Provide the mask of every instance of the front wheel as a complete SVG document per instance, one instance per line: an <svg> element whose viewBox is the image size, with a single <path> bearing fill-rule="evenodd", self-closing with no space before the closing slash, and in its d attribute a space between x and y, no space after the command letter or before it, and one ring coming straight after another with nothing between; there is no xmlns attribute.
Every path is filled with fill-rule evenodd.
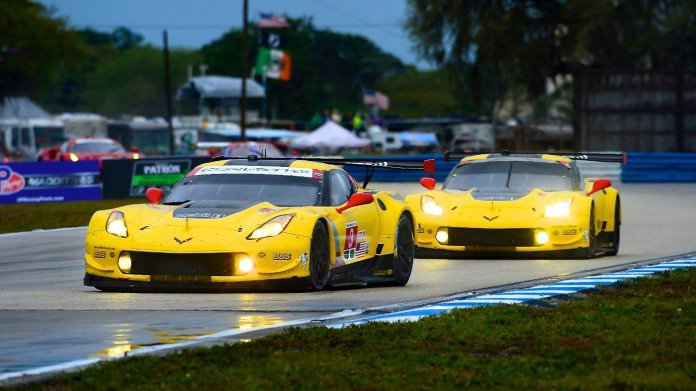
<svg viewBox="0 0 696 391"><path fill-rule="evenodd" d="M394 264L393 271L393 276L395 280L395 285L404 286L408 283L413 267L415 248L412 223L406 215L402 215L399 220L395 236Z"/></svg>
<svg viewBox="0 0 696 391"><path fill-rule="evenodd" d="M606 252L607 255L614 256L618 255L620 240L620 227L621 223L620 218L620 202L617 197L617 202L615 206L614 227L613 237L612 241L612 245Z"/></svg>
<svg viewBox="0 0 696 391"><path fill-rule="evenodd" d="M317 222L313 230L310 251L309 267L310 275L308 278L308 287L312 290L322 290L327 284L329 277L330 248L329 241L329 237L325 227L321 222Z"/></svg>
<svg viewBox="0 0 696 391"><path fill-rule="evenodd" d="M581 248L577 250L577 257L581 259L588 259L593 258L596 252L596 235L595 231L594 208L592 205L589 219L589 223L588 236L589 244L587 248Z"/></svg>

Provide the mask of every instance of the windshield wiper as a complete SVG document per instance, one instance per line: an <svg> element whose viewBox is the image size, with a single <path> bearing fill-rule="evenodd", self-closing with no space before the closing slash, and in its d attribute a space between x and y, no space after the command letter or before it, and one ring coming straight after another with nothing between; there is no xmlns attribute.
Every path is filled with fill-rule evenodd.
<svg viewBox="0 0 696 391"><path fill-rule="evenodd" d="M163 205L181 205L187 203L192 202L192 200L185 200L183 201L175 201L165 202L161 204Z"/></svg>

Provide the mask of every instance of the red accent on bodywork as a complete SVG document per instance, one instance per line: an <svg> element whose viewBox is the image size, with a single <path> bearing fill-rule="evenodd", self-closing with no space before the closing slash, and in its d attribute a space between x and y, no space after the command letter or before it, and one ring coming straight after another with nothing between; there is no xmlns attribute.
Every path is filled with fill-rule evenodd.
<svg viewBox="0 0 696 391"><path fill-rule="evenodd" d="M370 204L370 203L374 202L374 198L372 194L368 193L357 193L352 195L345 206L336 209L337 212L340 213L350 208L362 205Z"/></svg>

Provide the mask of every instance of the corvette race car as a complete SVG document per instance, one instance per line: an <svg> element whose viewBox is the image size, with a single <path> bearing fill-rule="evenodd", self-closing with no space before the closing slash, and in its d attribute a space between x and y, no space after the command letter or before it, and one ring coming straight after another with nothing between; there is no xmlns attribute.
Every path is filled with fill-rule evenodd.
<svg viewBox="0 0 696 391"><path fill-rule="evenodd" d="M436 190L434 178L422 178L421 183L428 191L406 197L406 201L416 215L416 241L419 255L466 254L486 254L543 252L544 255L556 255L589 258L602 253L615 256L619 251L621 216L620 195L607 179L582 179L574 160L621 162L625 159L624 154L592 153L560 156L532 153L457 154L448 152L444 154L446 161L462 159L451 172L440 189Z"/></svg>
<svg viewBox="0 0 696 391"><path fill-rule="evenodd" d="M145 193L152 204L132 205L96 212L90 222L86 238L85 273L84 284L104 290L229 290L264 287L276 289L301 288L316 290L347 283L405 285L410 278L414 255L413 215L401 197L394 192L365 190L370 174L362 187L342 169L332 164L363 166L371 173L376 168L434 171L434 162L372 162L325 158L302 160L291 158L269 158L254 155L244 158L226 158L197 166L165 196L160 189L152 188Z"/></svg>

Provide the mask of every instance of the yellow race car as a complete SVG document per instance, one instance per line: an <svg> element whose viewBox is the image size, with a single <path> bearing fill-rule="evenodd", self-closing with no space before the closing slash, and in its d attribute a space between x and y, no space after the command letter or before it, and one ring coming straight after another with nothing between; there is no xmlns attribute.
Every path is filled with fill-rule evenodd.
<svg viewBox="0 0 696 391"><path fill-rule="evenodd" d="M374 162L324 158L302 160L289 158L252 157L224 159L197 166L164 197L161 190L153 188L146 192L151 204L130 205L96 212L91 219L86 237L85 273L84 284L103 290L230 290L266 287L276 289L302 288L317 290L342 284L382 284L405 285L410 278L414 256L413 214L399 195L389 191L372 192L365 190L370 174L362 187L346 172L333 164L363 166L371 173L376 168L434 171L434 162Z"/></svg>
<svg viewBox="0 0 696 391"><path fill-rule="evenodd" d="M447 152L445 161L460 160L447 177L441 189L435 189L435 179L423 178L421 183L428 191L406 197L406 202L416 215L416 243L419 255L427 256L452 255L492 255L506 253L540 253L545 256L554 256L588 258L601 254L616 255L619 249L621 217L620 195L607 179L582 179L574 160L584 160L610 162L624 162L624 154L597 153L571 154L562 156L534 153L455 154Z"/></svg>

